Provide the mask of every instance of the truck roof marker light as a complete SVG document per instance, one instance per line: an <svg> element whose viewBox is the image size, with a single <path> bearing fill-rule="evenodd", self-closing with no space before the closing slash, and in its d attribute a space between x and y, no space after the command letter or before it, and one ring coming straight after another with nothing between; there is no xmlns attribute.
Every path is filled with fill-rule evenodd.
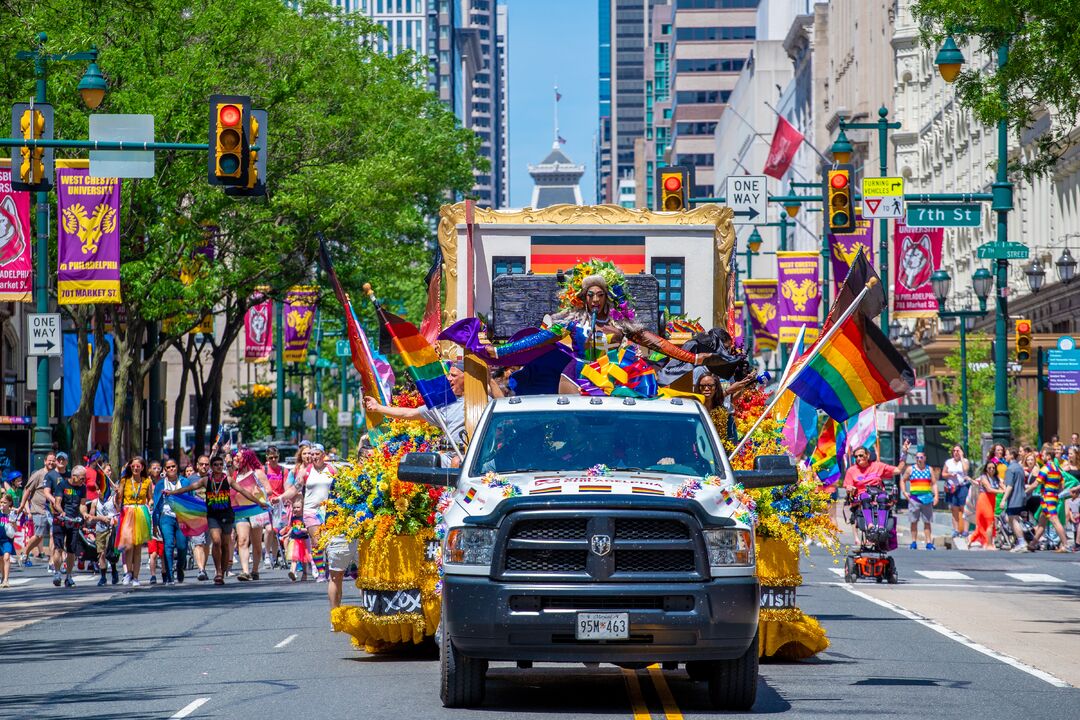
<svg viewBox="0 0 1080 720"><path fill-rule="evenodd" d="M590 405L602 405L603 403L602 398L598 397L591 397L590 400Z"/></svg>
<svg viewBox="0 0 1080 720"><path fill-rule="evenodd" d="M623 405L629 406L633 406L637 404L634 398L627 397L623 399Z"/></svg>
<svg viewBox="0 0 1080 720"><path fill-rule="evenodd" d="M514 397L509 398L509 404L520 404L521 402L521 397L517 396L512 396Z"/></svg>
<svg viewBox="0 0 1080 720"><path fill-rule="evenodd" d="M672 398L671 400L671 404L675 406L682 406L683 402L681 398Z"/></svg>
<svg viewBox="0 0 1080 720"><path fill-rule="evenodd" d="M557 405L568 405L570 401L568 397L564 396L559 396L556 401Z"/></svg>

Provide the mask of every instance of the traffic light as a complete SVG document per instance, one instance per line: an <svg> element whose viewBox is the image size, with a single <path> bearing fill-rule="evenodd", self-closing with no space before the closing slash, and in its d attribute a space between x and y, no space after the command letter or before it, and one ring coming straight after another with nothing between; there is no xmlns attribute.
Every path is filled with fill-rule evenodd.
<svg viewBox="0 0 1080 720"><path fill-rule="evenodd" d="M849 164L839 164L827 170L826 175L826 193L828 201L828 224L830 232L839 233L845 233L855 231L856 221L854 210L852 184L853 166Z"/></svg>
<svg viewBox="0 0 1080 720"><path fill-rule="evenodd" d="M51 189L54 164L54 150L50 148L21 146L12 148L12 189L24 191L47 191ZM12 137L30 140L53 140L53 109L51 105L40 103L33 104L19 103L12 107Z"/></svg>
<svg viewBox="0 0 1080 720"><path fill-rule="evenodd" d="M657 169L657 205L659 210L668 211L679 211L688 209L689 192L691 184L691 173L690 168L683 166L668 166Z"/></svg>
<svg viewBox="0 0 1080 720"><path fill-rule="evenodd" d="M251 118L251 104L249 96L211 95L209 103L208 178L209 184L245 187L249 181L248 175L250 166L249 147L249 138Z"/></svg>
<svg viewBox="0 0 1080 720"><path fill-rule="evenodd" d="M267 130L268 114L266 110L252 109L250 113L250 119L248 136L248 148L249 168L247 185L241 186L234 186L226 187L225 194L231 196L259 196L267 194L265 183L267 163ZM250 150L253 146L258 146L259 150Z"/></svg>
<svg viewBox="0 0 1080 720"><path fill-rule="evenodd" d="M1016 362L1023 363L1029 361L1031 357L1032 339L1032 322L1028 319L1015 319L1015 344Z"/></svg>

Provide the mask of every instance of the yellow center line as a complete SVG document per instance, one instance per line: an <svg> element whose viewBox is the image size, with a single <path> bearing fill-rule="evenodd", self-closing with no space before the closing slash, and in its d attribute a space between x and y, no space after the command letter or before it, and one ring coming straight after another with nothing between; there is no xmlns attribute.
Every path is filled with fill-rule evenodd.
<svg viewBox="0 0 1080 720"><path fill-rule="evenodd" d="M633 714L633 720L652 720L652 716L648 709L642 693L641 686L635 670L623 669L624 678L626 682L632 706Z"/></svg>
<svg viewBox="0 0 1080 720"><path fill-rule="evenodd" d="M662 703L666 720L683 720L683 716L665 679L661 667L657 664L653 664L648 667L649 673L655 686Z"/></svg>

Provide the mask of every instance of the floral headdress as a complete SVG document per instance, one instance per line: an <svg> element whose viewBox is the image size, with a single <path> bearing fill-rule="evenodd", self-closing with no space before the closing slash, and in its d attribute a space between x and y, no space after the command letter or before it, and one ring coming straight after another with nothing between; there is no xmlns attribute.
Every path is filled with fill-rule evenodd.
<svg viewBox="0 0 1080 720"><path fill-rule="evenodd" d="M559 297L561 311L581 310L585 308L585 279L596 276L605 283L611 305L611 318L617 321L630 321L634 319L633 298L627 285L624 273L615 265L609 261L594 259L577 264L567 275L567 281L563 291Z"/></svg>

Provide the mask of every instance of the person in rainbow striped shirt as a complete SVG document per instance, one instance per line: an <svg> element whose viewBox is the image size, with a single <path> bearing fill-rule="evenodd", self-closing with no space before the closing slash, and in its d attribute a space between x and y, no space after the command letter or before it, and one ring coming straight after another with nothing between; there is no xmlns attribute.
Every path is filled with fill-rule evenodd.
<svg viewBox="0 0 1080 720"><path fill-rule="evenodd" d="M1037 474L1037 479L1041 486L1042 503L1040 516L1033 540L1029 543L1028 548L1033 551L1037 548L1042 537L1045 534L1048 522L1052 524L1060 540L1060 544L1056 551L1060 553L1070 552L1067 545L1065 531L1058 514L1059 496L1063 488L1064 481L1062 468L1058 457L1054 456L1048 458Z"/></svg>
<svg viewBox="0 0 1080 720"><path fill-rule="evenodd" d="M925 550L935 550L932 535L933 510L939 499L938 482L938 470L927 465L925 452L917 451L914 466L905 468L902 477L901 488L907 487L904 495L908 501L908 513L911 535L910 549L917 549L918 525L920 518L924 524L924 532Z"/></svg>

